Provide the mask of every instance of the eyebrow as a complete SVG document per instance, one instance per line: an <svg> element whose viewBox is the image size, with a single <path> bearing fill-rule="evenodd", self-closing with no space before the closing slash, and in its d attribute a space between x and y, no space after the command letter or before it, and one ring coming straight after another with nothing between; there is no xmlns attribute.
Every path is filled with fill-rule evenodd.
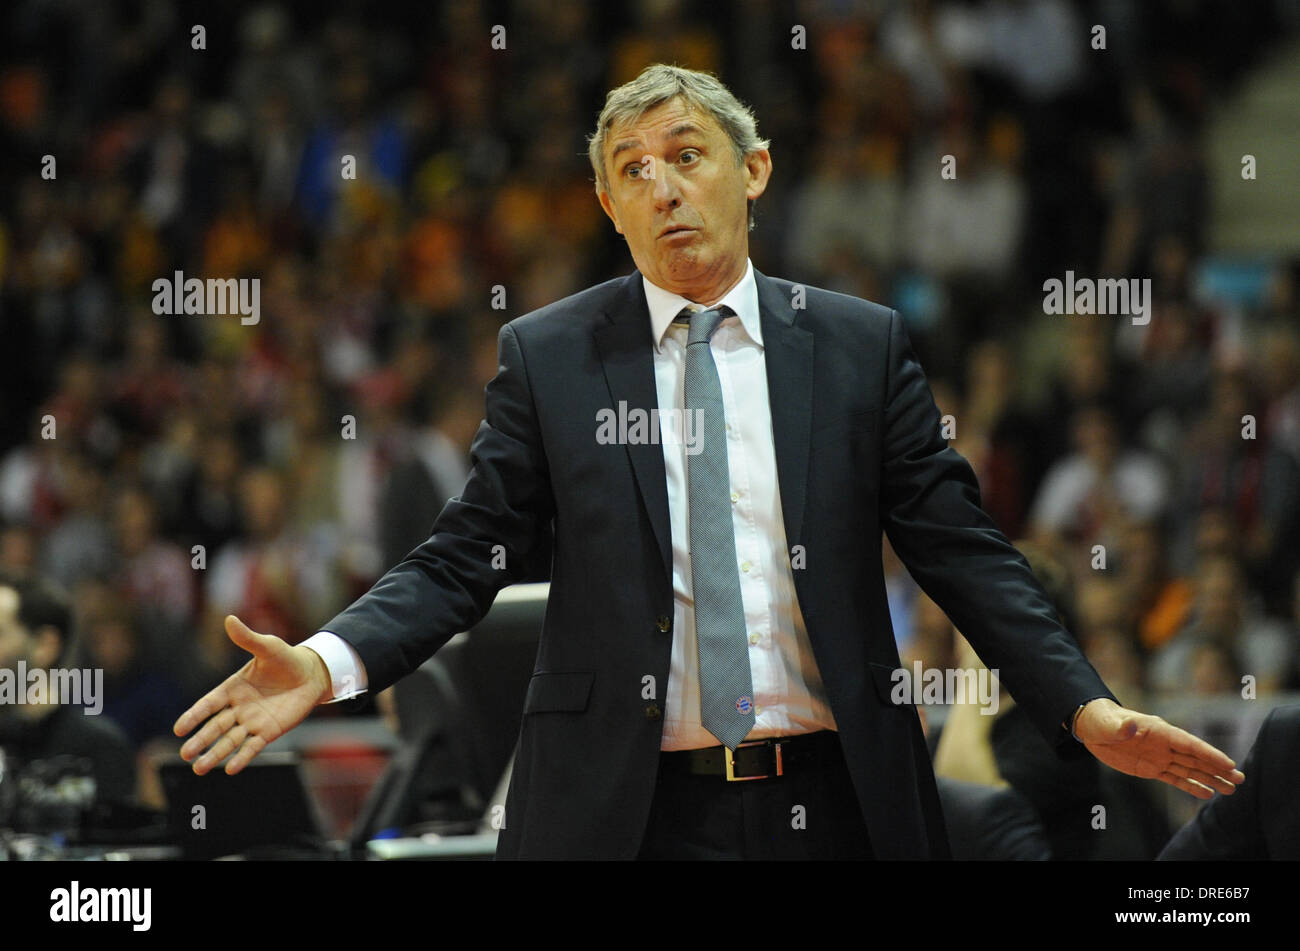
<svg viewBox="0 0 1300 951"><path fill-rule="evenodd" d="M669 130L667 137L672 139L691 134L704 135L703 130L696 124L689 122L682 122ZM638 139L625 140L614 147L609 160L614 163L620 153L628 149L634 148L642 141Z"/></svg>

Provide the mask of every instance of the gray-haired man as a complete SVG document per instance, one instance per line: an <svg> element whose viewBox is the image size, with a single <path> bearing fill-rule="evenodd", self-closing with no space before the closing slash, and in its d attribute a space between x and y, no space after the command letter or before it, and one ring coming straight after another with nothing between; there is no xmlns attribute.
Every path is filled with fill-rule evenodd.
<svg viewBox="0 0 1300 951"><path fill-rule="evenodd" d="M892 703L892 673L899 665L881 570L881 532L1064 756L1090 751L1115 768L1170 783L1204 798L1243 779L1226 755L1164 721L1120 707L1065 631L1022 557L981 510L972 469L941 437L938 413L898 313L870 302L762 275L747 259L752 204L766 189L773 162L748 110L709 75L658 64L609 95L590 146L599 201L628 245L637 270L513 320L500 333L499 375L490 383L466 489L442 513L429 540L297 649L228 620L228 631L255 659L177 721L178 735L209 721L181 750L203 773L234 752L227 771L241 770L265 745L343 689L383 689L475 623L537 545L552 546L551 595L523 720L497 856L515 858L945 857L949 850L921 726L912 706ZM611 412L627 420L681 419L677 432L633 423L600 438Z"/></svg>

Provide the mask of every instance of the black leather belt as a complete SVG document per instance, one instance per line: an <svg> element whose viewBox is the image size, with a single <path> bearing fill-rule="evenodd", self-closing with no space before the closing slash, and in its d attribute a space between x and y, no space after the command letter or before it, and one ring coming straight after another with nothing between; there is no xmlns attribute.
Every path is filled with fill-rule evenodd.
<svg viewBox="0 0 1300 951"><path fill-rule="evenodd" d="M672 769L696 775L718 776L729 782L773 778L823 762L831 755L840 755L838 732L825 730L789 737L778 737L741 743L734 752L723 746L661 753L661 765Z"/></svg>

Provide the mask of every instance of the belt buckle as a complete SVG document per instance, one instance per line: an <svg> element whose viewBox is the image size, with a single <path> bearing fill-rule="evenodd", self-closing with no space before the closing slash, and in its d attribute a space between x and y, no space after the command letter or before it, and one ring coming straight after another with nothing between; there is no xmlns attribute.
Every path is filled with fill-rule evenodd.
<svg viewBox="0 0 1300 951"><path fill-rule="evenodd" d="M778 741L770 743L766 740L758 740L739 744L737 749L745 747L765 745L771 745L774 750L776 772L751 776L736 776L734 768L734 752L729 748L723 745L725 764L725 777L727 782L745 781L770 778L774 775L779 777L783 775L782 743Z"/></svg>

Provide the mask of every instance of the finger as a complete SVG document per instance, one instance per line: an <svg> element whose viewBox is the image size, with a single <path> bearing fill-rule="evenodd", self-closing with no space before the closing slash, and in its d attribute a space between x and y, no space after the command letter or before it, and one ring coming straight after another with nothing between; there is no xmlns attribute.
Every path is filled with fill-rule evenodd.
<svg viewBox="0 0 1300 951"><path fill-rule="evenodd" d="M216 740L236 724L237 718L233 708L227 707L210 719L199 732L182 746L180 754L184 760L189 761L213 744Z"/></svg>
<svg viewBox="0 0 1300 951"><path fill-rule="evenodd" d="M1226 770L1220 770L1208 763L1200 762L1195 769L1208 775L1214 776L1235 786L1242 784L1245 780L1245 774L1236 769Z"/></svg>
<svg viewBox="0 0 1300 951"><path fill-rule="evenodd" d="M248 735L247 729L241 724L237 723L219 739L215 745L196 762L194 767L196 772L205 773L222 761L231 753L236 750Z"/></svg>
<svg viewBox="0 0 1300 951"><path fill-rule="evenodd" d="M1198 769L1213 776L1219 776L1230 782L1240 785L1245 781L1245 774L1242 770L1233 768L1225 769L1217 758L1211 760L1201 759L1192 764L1192 769Z"/></svg>
<svg viewBox="0 0 1300 951"><path fill-rule="evenodd" d="M1174 752L1172 756L1172 762L1186 768L1204 771L1227 780L1237 785L1241 784L1245 778L1244 773L1237 769L1223 770L1216 764L1189 754Z"/></svg>
<svg viewBox="0 0 1300 951"><path fill-rule="evenodd" d="M1198 768L1190 768L1173 762L1168 768L1168 772L1178 776L1191 779L1202 785L1215 790L1226 795L1231 795L1236 789L1234 782L1216 774L1208 773Z"/></svg>
<svg viewBox="0 0 1300 951"><path fill-rule="evenodd" d="M1246 777L1242 771L1231 767L1227 768L1216 758L1211 759L1200 758L1194 760L1187 768L1220 777L1235 784L1243 783Z"/></svg>
<svg viewBox="0 0 1300 951"><path fill-rule="evenodd" d="M1198 758L1192 755L1175 751L1171 755L1172 762L1185 767L1198 768L1201 762Z"/></svg>
<svg viewBox="0 0 1300 951"><path fill-rule="evenodd" d="M1236 765L1234 761L1224 753L1198 737L1179 728L1171 726L1169 741L1171 749L1175 752L1190 755L1199 760L1217 774L1226 774L1234 770Z"/></svg>
<svg viewBox="0 0 1300 951"><path fill-rule="evenodd" d="M225 770L228 775L235 775L251 762L268 744L261 736L253 735L247 738L239 750L226 765Z"/></svg>
<svg viewBox="0 0 1300 951"><path fill-rule="evenodd" d="M230 699L224 683L208 693L180 716L174 725L173 729L176 736L184 736L190 732L199 724L210 718L228 705Z"/></svg>
<svg viewBox="0 0 1300 951"><path fill-rule="evenodd" d="M1213 797L1213 791L1205 786L1191 779L1179 776L1166 771L1159 774L1157 778L1166 783L1186 792L1200 799L1209 799Z"/></svg>
<svg viewBox="0 0 1300 951"><path fill-rule="evenodd" d="M281 643L278 638L260 634L254 631L232 614L225 617L225 628L228 635L233 642L242 649L254 655L261 656L269 652L276 644Z"/></svg>

